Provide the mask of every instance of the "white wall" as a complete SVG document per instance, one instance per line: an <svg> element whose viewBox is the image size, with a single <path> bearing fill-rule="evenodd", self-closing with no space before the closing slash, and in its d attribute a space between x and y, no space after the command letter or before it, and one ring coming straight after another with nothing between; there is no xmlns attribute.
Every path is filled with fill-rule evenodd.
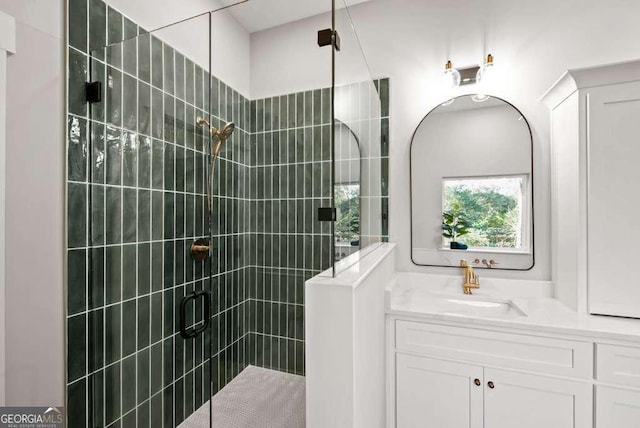
<svg viewBox="0 0 640 428"><path fill-rule="evenodd" d="M0 175L0 319L3 323L0 327L0 406L5 406L5 385L6 381L5 358L5 332L6 328L5 313L5 273L6 269L5 260L6 249L5 244L5 211L6 165L6 133L7 73L7 62L8 56L15 54L15 19L11 16L0 12L0 170L2 173Z"/></svg>
<svg viewBox="0 0 640 428"><path fill-rule="evenodd" d="M317 31L322 29L331 28L331 19L330 14L325 14L251 34L250 66L251 70L251 98L258 99L278 95L304 91L315 88L325 88L331 86L331 51L329 47L319 48L317 44Z"/></svg>
<svg viewBox="0 0 640 428"><path fill-rule="evenodd" d="M65 163L64 124L64 2L60 0L43 1L33 0L0 0L0 10L16 18L16 53L7 60L7 112L6 225L6 311L3 326L6 330L6 406L38 406L64 405L64 288L63 284L64 248L64 168Z"/></svg>
<svg viewBox="0 0 640 428"><path fill-rule="evenodd" d="M352 7L351 13L374 77L391 77L390 240L398 243L398 268L403 270L448 272L452 270L413 266L410 259L409 198L409 146L412 133L424 115L451 95L441 89L439 77L448 58L458 66L480 63L486 53L493 53L498 66L508 73L509 78L493 89L492 94L508 100L521 110L530 122L534 136L536 243L536 266L529 272L491 272L493 276L550 279L549 112L538 99L566 69L640 58L640 27L636 24L640 12L640 2L629 0L612 0L604 2L595 0L498 0L490 1L462 0L454 2L442 0L375 0ZM252 36L252 41L261 51L252 50L252 91L263 96L286 92L288 79L293 89L317 85L317 75L294 72L297 63L307 71L314 60L321 67L317 50L298 51L294 62L281 43L260 43L261 32ZM327 24L325 18L317 17L305 26L295 25L277 30L293 40L310 37L315 29ZM285 76L270 72L268 80L260 78L255 72L258 68L257 62L264 58L270 58L271 63L286 62L288 71Z"/></svg>

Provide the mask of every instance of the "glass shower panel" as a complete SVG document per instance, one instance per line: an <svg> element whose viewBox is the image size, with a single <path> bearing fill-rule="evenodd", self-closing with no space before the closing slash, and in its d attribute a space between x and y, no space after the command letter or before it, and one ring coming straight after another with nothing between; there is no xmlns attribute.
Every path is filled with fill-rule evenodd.
<svg viewBox="0 0 640 428"><path fill-rule="evenodd" d="M378 89L373 79L351 18L349 8L343 0L334 0L334 30L338 33L339 49L334 50L333 122L332 126L333 148L333 205L336 209L336 220L334 224L334 276L347 268L374 248L382 239L382 226L384 217L382 197L383 175L381 148L381 104Z"/></svg>
<svg viewBox="0 0 640 428"><path fill-rule="evenodd" d="M90 51L90 81L102 83L102 101L89 104L89 153L91 161L88 188L89 214L88 285L88 323L87 426L175 427L212 397L209 364L216 324L210 321L216 312L216 303L210 303L213 288L210 272L218 268L217 259L194 260L191 254L192 243L198 239L210 240L207 209L206 185L211 139L209 132L197 124L197 118L210 118L209 67L209 13L149 33L111 7L107 11L107 45Z"/></svg>

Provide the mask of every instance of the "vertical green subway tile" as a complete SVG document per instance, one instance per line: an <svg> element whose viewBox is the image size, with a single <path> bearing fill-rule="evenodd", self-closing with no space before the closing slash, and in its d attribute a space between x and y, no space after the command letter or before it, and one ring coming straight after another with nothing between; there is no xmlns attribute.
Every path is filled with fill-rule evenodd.
<svg viewBox="0 0 640 428"><path fill-rule="evenodd" d="M140 188L151 188L152 159L151 138L140 135L138 137L137 157L138 163L137 167L138 179L137 183Z"/></svg>
<svg viewBox="0 0 640 428"><path fill-rule="evenodd" d="M137 82L135 78L125 74L123 77L122 119L122 126L129 131L137 131L138 123L138 111Z"/></svg>
<svg viewBox="0 0 640 428"><path fill-rule="evenodd" d="M105 213L106 235L106 244L115 244L120 243L122 238L121 227L121 211L122 207L121 188L113 187L108 187L106 190L106 208Z"/></svg>
<svg viewBox="0 0 640 428"><path fill-rule="evenodd" d="M68 223L68 248L85 247L87 243L87 186L83 184L68 183L68 210L69 214Z"/></svg>
<svg viewBox="0 0 640 428"><path fill-rule="evenodd" d="M86 375L87 367L85 359L87 354L86 329L86 315L82 314L68 318L67 323L67 355L76 355L78 358L71 358L67 359L67 373L68 381L72 382Z"/></svg>
<svg viewBox="0 0 640 428"><path fill-rule="evenodd" d="M138 26L130 20L125 17L123 21L123 70L133 76L137 76L137 44Z"/></svg>
<svg viewBox="0 0 640 428"><path fill-rule="evenodd" d="M192 60L186 59L185 62L185 101L190 104L194 105L195 93L195 77L194 64Z"/></svg>
<svg viewBox="0 0 640 428"><path fill-rule="evenodd" d="M88 303L89 309L94 309L103 306L105 301L105 251L103 247L90 249L89 258L90 278L91 280L88 292Z"/></svg>
<svg viewBox="0 0 640 428"><path fill-rule="evenodd" d="M68 279L67 296L67 310L69 315L73 315L85 311L87 306L87 265L86 260L87 252L84 250L73 250L68 252L67 257L67 275Z"/></svg>
<svg viewBox="0 0 640 428"><path fill-rule="evenodd" d="M70 181L87 181L88 138L87 129L87 120L71 116L69 116L67 123L68 151L67 149L68 179Z"/></svg>
<svg viewBox="0 0 640 428"><path fill-rule="evenodd" d="M106 24L107 17L106 10L106 6L104 2L100 0L89 0L89 27L88 31L89 37L89 50L91 55L103 59L102 55L104 51L102 48L107 45L107 37Z"/></svg>
<svg viewBox="0 0 640 428"><path fill-rule="evenodd" d="M122 126L122 73L118 70L109 66L107 69L106 96L106 118L107 122L115 126Z"/></svg>
<svg viewBox="0 0 640 428"><path fill-rule="evenodd" d="M194 69L195 70L194 74L195 92L195 106L200 109L204 109L204 71L201 67L196 65Z"/></svg>
<svg viewBox="0 0 640 428"><path fill-rule="evenodd" d="M87 5L88 7L87 0L69 0L69 10L73 12L68 15L68 37L69 45L75 47L83 52L87 52Z"/></svg>
<svg viewBox="0 0 640 428"><path fill-rule="evenodd" d="M88 79L88 60L86 55L73 49L69 49L68 80L68 107L69 113L75 114L81 116L86 116L87 112L87 105L85 99L85 85Z"/></svg>
<svg viewBox="0 0 640 428"><path fill-rule="evenodd" d="M121 355L121 338L122 334L121 321L121 305L119 304L105 307L105 364L110 364L120 359Z"/></svg>
<svg viewBox="0 0 640 428"><path fill-rule="evenodd" d="M175 87L174 78L174 49L169 46L168 44L164 44L163 49L163 88L166 93L173 95Z"/></svg>
<svg viewBox="0 0 640 428"><path fill-rule="evenodd" d="M138 261L137 272L137 296L147 295L151 289L151 244L147 243L142 244L138 244L137 257Z"/></svg>
<svg viewBox="0 0 640 428"><path fill-rule="evenodd" d="M381 111L382 117L389 117L390 99L389 86L390 86L388 77L380 80L380 89Z"/></svg>
<svg viewBox="0 0 640 428"><path fill-rule="evenodd" d="M313 91L306 91L304 94L304 126L313 126Z"/></svg>
<svg viewBox="0 0 640 428"><path fill-rule="evenodd" d="M175 72L175 96L183 101L185 98L185 58L182 54L177 51L175 51L174 61L175 67L174 66Z"/></svg>
<svg viewBox="0 0 640 428"><path fill-rule="evenodd" d="M131 132L126 132L123 134L122 155L122 183L124 186L135 187L137 184L137 170L138 166L137 161L137 155L138 139L136 134Z"/></svg>
<svg viewBox="0 0 640 428"><path fill-rule="evenodd" d="M88 80L92 82L99 82L102 84L101 95L103 102L95 103L89 105L90 114L90 118L97 121L104 122L105 118L105 103L108 85L106 70L105 64L97 60L92 55L90 63L90 76Z"/></svg>
<svg viewBox="0 0 640 428"><path fill-rule="evenodd" d="M138 78L148 84L152 83L151 82L151 36L148 32L140 35L137 39L138 49L138 53L137 57L138 63Z"/></svg>
<svg viewBox="0 0 640 428"><path fill-rule="evenodd" d="M300 127L304 126L304 93L300 92L295 94L296 103L295 104L295 110L296 114L295 125L296 127ZM291 105L290 108L291 111Z"/></svg>
<svg viewBox="0 0 640 428"><path fill-rule="evenodd" d="M151 82L154 87L161 89L163 89L163 76L164 72L163 67L163 44L161 40L154 36L151 36Z"/></svg>
<svg viewBox="0 0 640 428"><path fill-rule="evenodd" d="M107 55L106 59L108 64L117 67L121 67L122 63L122 51L123 31L123 17L119 12L109 6L107 16L108 20L107 27L107 43L109 46L107 49Z"/></svg>

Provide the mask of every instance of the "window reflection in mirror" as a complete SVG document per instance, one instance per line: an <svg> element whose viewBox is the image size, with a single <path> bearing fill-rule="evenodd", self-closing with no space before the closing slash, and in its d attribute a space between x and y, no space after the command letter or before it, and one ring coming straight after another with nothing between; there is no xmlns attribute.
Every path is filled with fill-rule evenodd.
<svg viewBox="0 0 640 428"><path fill-rule="evenodd" d="M443 214L456 208L464 215L470 226L465 236L460 237L460 241L472 249L495 249L507 251L529 251L528 221L527 205L522 202L528 198L528 177L524 175L509 176L446 178L442 180ZM451 248L451 238L443 237L443 248Z"/></svg>
<svg viewBox="0 0 640 428"><path fill-rule="evenodd" d="M361 248L360 243L361 189L361 154L358 140L350 128L346 124L336 121L335 130L335 171L334 202L336 210L336 221L334 226L335 246L335 252L334 257L335 261L339 261L356 252Z"/></svg>

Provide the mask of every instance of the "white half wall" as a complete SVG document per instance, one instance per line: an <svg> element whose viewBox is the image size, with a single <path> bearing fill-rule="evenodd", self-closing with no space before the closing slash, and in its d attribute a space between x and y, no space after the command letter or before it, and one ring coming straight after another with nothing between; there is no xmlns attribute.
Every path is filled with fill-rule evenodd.
<svg viewBox="0 0 640 428"><path fill-rule="evenodd" d="M341 263L351 266L333 279L320 275L308 280L305 285L306 389L306 428L385 428L386 408L385 323L385 288L394 273L395 244L382 244L355 263L346 258ZM361 257L355 253L352 258Z"/></svg>
<svg viewBox="0 0 640 428"><path fill-rule="evenodd" d="M62 406L64 402L65 345L64 336L64 192L65 142L64 97L65 76L64 55L64 19L65 3L61 0L42 1L36 0L0 0L0 10L14 17L16 24L16 54L7 59L6 122L6 177L6 216L5 299L6 305L3 326L5 330L6 406Z"/></svg>
<svg viewBox="0 0 640 428"><path fill-rule="evenodd" d="M536 265L530 272L494 272L485 275L545 280L551 278L550 241L551 231L550 221L549 112L538 100L566 69L640 58L640 27L636 24L640 11L640 2L617 0L602 2L575 0L556 1L496 0L491 2L472 0L445 2L437 0L376 0L351 7L350 13L374 77L391 77L390 194L390 241L398 243L398 269L435 273L448 273L450 269L413 266L410 259L409 148L412 134L422 117L434 107L454 94L445 92L440 85L440 75L448 58L457 66L480 64L487 53L493 53L497 67L501 67L507 76L491 93L510 102L520 109L530 122L534 136ZM295 58L285 49L286 43L267 43L276 30L252 34L252 91L262 97L317 86L318 74L305 71L325 66L317 50L310 46L306 51L295 50ZM294 24L276 29L279 33L297 41L310 37L312 30L327 26L324 17L307 20L305 26ZM262 69L258 64L266 59L272 64L286 64L286 74Z"/></svg>

